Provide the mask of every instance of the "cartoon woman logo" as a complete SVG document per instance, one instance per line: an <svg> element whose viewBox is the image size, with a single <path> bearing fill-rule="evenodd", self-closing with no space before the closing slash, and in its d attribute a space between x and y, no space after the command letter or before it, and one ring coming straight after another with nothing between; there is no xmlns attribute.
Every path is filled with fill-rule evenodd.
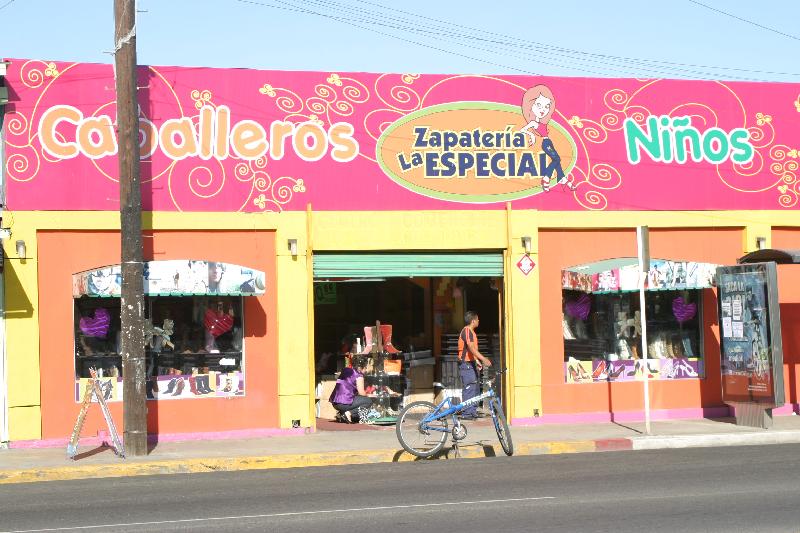
<svg viewBox="0 0 800 533"><path fill-rule="evenodd" d="M522 107L522 114L528 122L520 131L531 136L531 147L535 146L538 137L542 138L541 148L550 159L551 163L541 170L542 174L542 189L546 192L550 190L551 178L554 170L557 176L557 184L566 181L566 185L574 191L575 187L572 177L566 178L561 163L561 159L548 135L548 124L556 108L556 102L552 91L545 85L540 84L528 89L523 96Z"/></svg>

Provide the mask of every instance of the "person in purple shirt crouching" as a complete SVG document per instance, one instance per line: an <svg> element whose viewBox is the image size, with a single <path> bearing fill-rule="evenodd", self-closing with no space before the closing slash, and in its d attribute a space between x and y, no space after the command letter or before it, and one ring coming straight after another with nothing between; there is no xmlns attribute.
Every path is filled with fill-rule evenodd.
<svg viewBox="0 0 800 533"><path fill-rule="evenodd" d="M337 411L336 422L358 423L358 409L362 407L369 408L372 404L372 400L366 396L364 381L364 373L368 365L368 359L362 355L356 355L352 360L352 367L345 368L340 374L329 400ZM351 419L346 418L348 412Z"/></svg>

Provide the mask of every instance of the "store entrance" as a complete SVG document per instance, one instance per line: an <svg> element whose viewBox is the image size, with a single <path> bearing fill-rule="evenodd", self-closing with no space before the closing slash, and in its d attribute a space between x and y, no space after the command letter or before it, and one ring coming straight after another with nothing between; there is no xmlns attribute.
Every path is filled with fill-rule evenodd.
<svg viewBox="0 0 800 533"><path fill-rule="evenodd" d="M480 351L499 369L505 366L502 342L502 302L503 276L445 276L411 277L391 277L316 279L314 283L314 330L317 427L331 427L337 412L329 400L337 378L350 363L349 353L363 352L372 363L365 374L366 389L373 401L372 410L377 423L392 424L394 415L406 404L419 400L439 402L447 395L461 397L461 385L457 361L458 334L464 325L464 314L468 309L477 312L481 320L477 332ZM376 322L380 322L385 355L376 358L371 343Z"/></svg>

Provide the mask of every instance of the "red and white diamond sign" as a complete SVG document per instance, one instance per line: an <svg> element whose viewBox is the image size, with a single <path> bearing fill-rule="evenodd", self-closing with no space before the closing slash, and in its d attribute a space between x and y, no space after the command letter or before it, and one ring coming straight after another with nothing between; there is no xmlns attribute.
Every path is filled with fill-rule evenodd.
<svg viewBox="0 0 800 533"><path fill-rule="evenodd" d="M536 264L528 255L524 255L517 263L516 265L523 274L527 276L531 272L532 272Z"/></svg>

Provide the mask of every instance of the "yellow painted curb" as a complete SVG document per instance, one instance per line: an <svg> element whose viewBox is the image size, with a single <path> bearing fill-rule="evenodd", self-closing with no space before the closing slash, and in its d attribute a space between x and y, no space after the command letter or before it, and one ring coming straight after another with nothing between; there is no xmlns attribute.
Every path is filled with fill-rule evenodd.
<svg viewBox="0 0 800 533"><path fill-rule="evenodd" d="M119 463L10 470L0 470L0 484L4 484L114 477L120 477L188 473L275 469L358 464L401 462L421 460L402 450L358 450L308 454L294 454L224 458L203 458L156 461L141 461L121 459ZM515 448L515 455L533 455L590 452L597 450L594 441L576 441L572 442L527 442L518 444ZM499 444L472 443L459 446L460 458L481 458L505 455ZM454 459L455 455L452 449L447 450L433 459Z"/></svg>

